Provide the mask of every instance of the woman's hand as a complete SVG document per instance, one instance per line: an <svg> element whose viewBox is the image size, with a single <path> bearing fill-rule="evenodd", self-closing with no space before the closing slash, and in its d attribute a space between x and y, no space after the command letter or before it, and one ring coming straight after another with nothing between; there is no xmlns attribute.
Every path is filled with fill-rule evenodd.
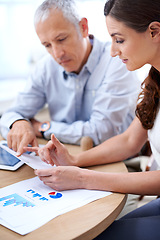
<svg viewBox="0 0 160 240"><path fill-rule="evenodd" d="M41 169L35 170L35 173L40 179L46 185L58 191L67 190L73 189L84 188L85 181L83 178L84 173L88 170L73 166L60 166L58 167L54 167L50 169Z"/></svg>
<svg viewBox="0 0 160 240"><path fill-rule="evenodd" d="M43 161L53 166L54 164L57 166L61 165L64 166L72 165L76 165L75 161L74 156L71 155L63 144L61 144L57 138L56 138L53 133L51 136L51 140L43 147L42 148L36 147L24 147L24 150L27 151L32 151L39 155L42 160Z"/></svg>

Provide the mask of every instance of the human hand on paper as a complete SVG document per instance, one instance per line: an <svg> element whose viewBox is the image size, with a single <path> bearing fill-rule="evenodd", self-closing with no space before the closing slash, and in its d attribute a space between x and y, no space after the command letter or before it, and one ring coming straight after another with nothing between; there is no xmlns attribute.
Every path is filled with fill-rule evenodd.
<svg viewBox="0 0 160 240"><path fill-rule="evenodd" d="M8 134L7 137L7 143L9 148L14 150L16 152L18 157L24 153L25 152L24 147L28 145L29 144L36 147L37 145L38 147L38 142L32 126L29 121L23 120L19 120L15 122L14 122L11 129Z"/></svg>
<svg viewBox="0 0 160 240"><path fill-rule="evenodd" d="M56 166L63 165L61 166L75 165L75 163L74 156L71 155L63 144L59 142L59 141L52 133L51 138L51 140L43 147L42 148L36 147L24 147L24 150L27 151L33 151L45 162L52 165L53 167L54 163Z"/></svg>
<svg viewBox="0 0 160 240"><path fill-rule="evenodd" d="M82 169L78 167L72 166L57 166L59 167L55 167L48 169L41 169L35 170L35 173L44 184L58 191L74 189L86 188L85 186L86 182L84 178L88 170L86 169Z"/></svg>

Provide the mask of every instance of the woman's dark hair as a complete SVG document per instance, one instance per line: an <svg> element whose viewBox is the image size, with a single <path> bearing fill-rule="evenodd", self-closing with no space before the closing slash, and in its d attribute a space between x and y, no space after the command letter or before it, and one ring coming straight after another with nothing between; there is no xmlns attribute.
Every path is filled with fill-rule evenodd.
<svg viewBox="0 0 160 240"><path fill-rule="evenodd" d="M148 77L146 78L142 84L142 90L140 94L139 95L139 99L138 97L139 103L137 104L136 111L136 115L140 120L142 124L143 127L148 130L152 128L154 124L154 120L155 120L159 104L160 94L160 73L153 67L151 67Z"/></svg>
<svg viewBox="0 0 160 240"><path fill-rule="evenodd" d="M104 15L107 16L109 15L114 18L118 21L123 22L126 26L131 28L140 33L144 32L147 30L150 23L156 21L160 22L160 0L152 0L154 1L148 0L108 0L105 5L104 10ZM142 91L139 95L138 102L136 110L136 114L145 129L150 129L153 127L159 104L160 94L160 72L153 67L151 67L149 74L142 84Z"/></svg>

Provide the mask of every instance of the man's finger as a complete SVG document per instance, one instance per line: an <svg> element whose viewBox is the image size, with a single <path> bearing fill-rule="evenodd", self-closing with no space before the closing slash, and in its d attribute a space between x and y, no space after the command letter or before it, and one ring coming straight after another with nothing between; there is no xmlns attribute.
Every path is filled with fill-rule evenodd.
<svg viewBox="0 0 160 240"><path fill-rule="evenodd" d="M7 138L7 144L10 149L12 146L12 141L10 135L8 133Z"/></svg>
<svg viewBox="0 0 160 240"><path fill-rule="evenodd" d="M17 151L17 156L19 156L23 154L25 152L24 147L27 147L29 142L27 141L29 140L24 137L20 143L20 144Z"/></svg>
<svg viewBox="0 0 160 240"><path fill-rule="evenodd" d="M38 147L39 146L37 138L34 138L33 142L32 143L33 148L34 147Z"/></svg>

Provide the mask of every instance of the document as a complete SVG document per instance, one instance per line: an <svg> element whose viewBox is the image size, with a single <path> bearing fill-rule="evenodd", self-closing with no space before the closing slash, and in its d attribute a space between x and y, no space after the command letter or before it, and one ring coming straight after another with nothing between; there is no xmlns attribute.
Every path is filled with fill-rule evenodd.
<svg viewBox="0 0 160 240"><path fill-rule="evenodd" d="M63 191L59 192L47 186L40 181L38 177L33 177L35 178L25 180L8 186L0 189L0 224L22 235L28 234L30 232L38 228L52 219L59 215L63 214L76 208L80 207L93 201L109 195L112 193L110 192L91 190L80 189Z"/></svg>

